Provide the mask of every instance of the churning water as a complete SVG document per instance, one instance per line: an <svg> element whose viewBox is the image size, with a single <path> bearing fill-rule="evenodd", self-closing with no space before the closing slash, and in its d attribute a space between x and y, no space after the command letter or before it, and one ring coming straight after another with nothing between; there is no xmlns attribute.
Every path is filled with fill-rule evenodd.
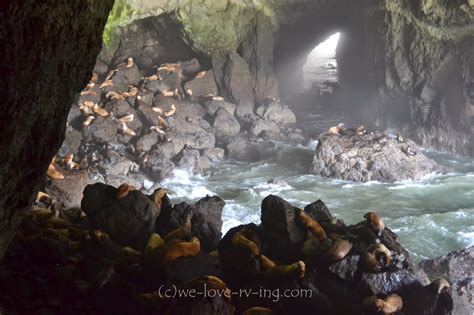
<svg viewBox="0 0 474 315"><path fill-rule="evenodd" d="M175 193L172 197L172 201L196 201L207 194L217 194L226 201L223 217L224 222L223 233L235 225L251 222L260 223L260 205L263 198L270 194L278 195L298 207L303 207L307 204L320 199L326 203L332 213L347 224L353 224L363 220L363 214L368 211L375 211L382 215L387 225L399 235L404 246L409 249L417 260L434 257L456 249L461 249L474 244L474 160L451 155L432 152L424 152L439 163L453 168L454 172L444 175L434 175L419 181L405 181L394 183L381 183L377 182L359 183L330 179L308 174L314 151L314 143L308 146L293 146L286 144L280 144L280 150L277 156L269 160L256 163L244 163L228 161L215 165L213 175L206 177L189 175L186 171L177 171L174 177L161 183ZM283 179L287 184L267 184L268 179Z"/></svg>

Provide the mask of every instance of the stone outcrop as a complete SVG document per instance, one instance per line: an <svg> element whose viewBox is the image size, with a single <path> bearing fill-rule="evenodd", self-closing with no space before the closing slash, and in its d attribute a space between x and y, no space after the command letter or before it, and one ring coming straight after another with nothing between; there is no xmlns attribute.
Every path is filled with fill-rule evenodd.
<svg viewBox="0 0 474 315"><path fill-rule="evenodd" d="M49 164L63 141L66 128L66 118L78 92L84 87L91 76L91 72L102 45L101 36L109 11L113 4L112 0L104 1L29 1L4 1L0 6L0 38L5 45L1 45L0 52L1 111L0 138L0 185L3 191L0 197L0 257L2 257L19 224L24 212L34 199Z"/></svg>
<svg viewBox="0 0 474 315"><path fill-rule="evenodd" d="M417 180L436 172L447 172L446 168L439 165L434 161L425 156L418 146L412 140L404 139L399 135L388 135L381 132L368 132L364 130L364 134L358 134L357 130L338 128L336 132L328 132L321 135L315 153L311 173L322 176L362 182L373 181L391 182L410 179Z"/></svg>
<svg viewBox="0 0 474 315"><path fill-rule="evenodd" d="M30 209L5 257L0 274L5 281L0 284L0 293L3 298L2 311L9 313L65 312L72 314L118 313L123 314L179 313L234 314L259 305L279 314L376 314L384 300L391 302L382 309L401 314L462 314L458 298L450 290L430 282L422 269L415 264L389 227L365 220L350 226L334 218L324 203L320 199L300 209L273 194L262 200L262 223L240 225L231 229L221 238L223 200L216 196L203 198L194 205L183 203L173 205L165 192L158 189L149 197L136 190L129 191L101 184L95 184L85 188L82 204L87 216L82 213L37 207ZM471 266L472 255L469 249L450 258L453 268L446 273L452 283L465 283L456 268L467 268ZM195 296L169 295L176 288L195 291ZM291 297L280 292L292 292Z"/></svg>
<svg viewBox="0 0 474 315"><path fill-rule="evenodd" d="M451 287L448 291L449 295L453 297L454 302L454 308L453 313L458 314L471 314L474 310L474 278L473 274L474 258L474 247L472 246L466 249L457 251L453 251L445 255L431 259L425 260L420 263L420 266L432 281L433 280L439 277L444 277L450 283Z"/></svg>

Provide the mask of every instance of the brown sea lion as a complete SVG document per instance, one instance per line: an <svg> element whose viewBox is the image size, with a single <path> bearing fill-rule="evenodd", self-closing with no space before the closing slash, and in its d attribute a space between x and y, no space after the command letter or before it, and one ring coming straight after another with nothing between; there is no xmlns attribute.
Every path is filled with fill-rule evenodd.
<svg viewBox="0 0 474 315"><path fill-rule="evenodd" d="M306 266L304 262L303 261L299 261L290 265L278 265L273 268L266 270L263 274L265 278L272 278L289 277L302 278L305 276L306 270Z"/></svg>
<svg viewBox="0 0 474 315"><path fill-rule="evenodd" d="M435 279L434 279L429 286L434 290L434 292L438 293L438 294L450 287L450 285L448 281L443 277L439 277Z"/></svg>
<svg viewBox="0 0 474 315"><path fill-rule="evenodd" d="M367 220L367 222L370 228L380 237L382 233L385 228L385 226L384 222L380 216L377 213L373 212L367 212L364 216Z"/></svg>
<svg viewBox="0 0 474 315"><path fill-rule="evenodd" d="M242 315L269 315L273 314L273 312L270 308L262 307L252 307L243 312Z"/></svg>
<svg viewBox="0 0 474 315"><path fill-rule="evenodd" d="M183 223L180 227L176 229L171 231L165 236L164 240L165 244L174 239L179 239L183 240L187 238L191 235L192 225L192 219L193 215L191 211L189 211L186 215L186 216Z"/></svg>
<svg viewBox="0 0 474 315"><path fill-rule="evenodd" d="M378 244L373 244L368 247L364 256L364 262L367 269L372 272L378 272L387 267L391 264L392 260L391 254L389 250L381 243L376 243Z"/></svg>
<svg viewBox="0 0 474 315"><path fill-rule="evenodd" d="M392 293L383 299L379 298L375 295L368 297L363 301L363 305L374 309L378 312L388 315L389 314L393 314L402 309L403 305L402 298L396 294Z"/></svg>
<svg viewBox="0 0 474 315"><path fill-rule="evenodd" d="M296 220L300 223L307 228L312 235L320 240L323 240L327 238L327 236L324 230L320 224L315 220L308 215L301 209L297 209L296 212Z"/></svg>
<svg viewBox="0 0 474 315"><path fill-rule="evenodd" d="M129 194L129 192L136 190L137 189L133 186L126 183L122 183L117 189L116 196L117 199L121 199L125 197Z"/></svg>
<svg viewBox="0 0 474 315"><path fill-rule="evenodd" d="M327 254L327 256L330 262L335 262L341 260L349 253L353 246L353 244L346 240L338 239L334 241L334 242Z"/></svg>
<svg viewBox="0 0 474 315"><path fill-rule="evenodd" d="M165 265L179 258L184 257L190 257L197 256L200 252L200 242L198 238L192 237L190 241L173 240L166 244L165 243L164 249L161 255L161 264Z"/></svg>

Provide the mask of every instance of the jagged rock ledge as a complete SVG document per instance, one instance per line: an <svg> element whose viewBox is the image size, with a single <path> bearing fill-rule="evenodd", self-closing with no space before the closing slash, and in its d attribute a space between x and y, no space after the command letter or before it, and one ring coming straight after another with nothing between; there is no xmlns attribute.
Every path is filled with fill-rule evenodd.
<svg viewBox="0 0 474 315"><path fill-rule="evenodd" d="M261 203L261 225L247 224L233 227L221 239L222 213L225 202L217 196L203 198L193 205L185 203L172 205L166 189L160 188L149 196L127 184L115 187L100 183L86 186L81 208L63 211L54 204L47 208L48 198L44 195L37 207L29 211L17 236L7 252L0 274L3 280L0 289L2 311L19 313L76 314L118 313L123 314L187 314L194 313L217 314L253 314L257 310L266 314L374 314L378 312L400 314L462 314L453 312L465 309L455 293L438 280L431 283L422 269L411 260L409 253L398 243L398 238L376 213L367 213L360 223L348 226L333 216L320 199L301 210L275 195L268 195ZM200 291L221 290L225 296L202 296L183 298L164 296L164 291L177 289ZM275 296L285 290L301 293L296 297ZM243 289L258 293L249 296L232 294Z"/></svg>

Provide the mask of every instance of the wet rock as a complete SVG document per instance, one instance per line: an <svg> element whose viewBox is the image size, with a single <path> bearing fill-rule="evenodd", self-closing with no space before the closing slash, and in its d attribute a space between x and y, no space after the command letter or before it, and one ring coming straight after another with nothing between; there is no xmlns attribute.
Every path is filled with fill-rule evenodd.
<svg viewBox="0 0 474 315"><path fill-rule="evenodd" d="M441 276L448 280L452 288L449 293L453 298L454 302L454 308L459 311L452 314L467 314L470 312L463 309L463 305L468 304L471 313L474 312L474 276L473 272L474 260L474 245L463 250L453 251L445 255L431 259L422 261L420 266L425 272L431 280ZM462 304L456 303L460 301Z"/></svg>
<svg viewBox="0 0 474 315"><path fill-rule="evenodd" d="M158 134L155 132L151 132L143 136L137 141L136 148L138 152L146 152L150 151L152 147L158 143L159 139Z"/></svg>
<svg viewBox="0 0 474 315"><path fill-rule="evenodd" d="M141 78L141 76L137 66L134 64L132 67L119 70L115 73L111 79L114 85L113 86L115 91L121 93L128 91L129 85L138 85Z"/></svg>
<svg viewBox="0 0 474 315"><path fill-rule="evenodd" d="M84 137L87 142L92 140L96 142L106 144L117 141L117 132L118 124L111 119L107 118L97 117L90 126L86 127L83 131Z"/></svg>
<svg viewBox="0 0 474 315"><path fill-rule="evenodd" d="M64 176L64 180L52 179L48 179L46 184L45 191L49 195L60 202L64 208L80 207L82 198L82 192L86 186L95 182L90 177L87 171L71 171L61 170Z"/></svg>
<svg viewBox="0 0 474 315"><path fill-rule="evenodd" d="M243 137L236 137L230 141L230 142L227 146L228 153L231 158L241 161L248 162L254 162L259 161L270 158L276 150L275 144L267 142L253 142Z"/></svg>
<svg viewBox="0 0 474 315"><path fill-rule="evenodd" d="M84 197L81 204L81 207L88 217L90 223L93 228L102 230L109 234L112 240L123 246L130 246L139 249L143 249L150 236L155 230L156 224L156 220L160 213L160 209L153 203L149 197L137 190L129 192L125 197L117 200L117 188L101 183L96 184L87 186L84 190Z"/></svg>
<svg viewBox="0 0 474 315"><path fill-rule="evenodd" d="M279 126L284 126L289 125L296 124L296 116L289 108L278 101L271 101L271 102L261 106L255 112L261 117L266 120L272 121Z"/></svg>
<svg viewBox="0 0 474 315"><path fill-rule="evenodd" d="M207 112L205 108L205 107L198 103L190 102L186 101L184 102L178 102L174 103L176 107L176 113L175 115L181 118L189 120L189 119L193 120L193 121L205 116Z"/></svg>
<svg viewBox="0 0 474 315"><path fill-rule="evenodd" d="M78 153L83 139L82 133L76 130L71 126L68 126L66 130L65 139L61 147L58 151L58 155L61 157L65 157L67 154L71 153L75 155Z"/></svg>
<svg viewBox="0 0 474 315"><path fill-rule="evenodd" d="M329 222L333 219L332 215L327 207L323 201L319 200L308 205L304 208L304 211L314 219L319 222L325 221Z"/></svg>
<svg viewBox="0 0 474 315"><path fill-rule="evenodd" d="M184 86L185 93L193 97L197 98L210 95L218 95L218 88L214 78L214 70L207 70L203 76L198 78L197 77L187 82Z"/></svg>
<svg viewBox="0 0 474 315"><path fill-rule="evenodd" d="M207 107L207 112L210 116L214 116L218 109L222 108L226 110L229 114L233 116L235 113L235 108L236 108L235 104L230 103L225 101L213 100L212 100L205 103L206 109Z"/></svg>
<svg viewBox="0 0 474 315"><path fill-rule="evenodd" d="M280 186L285 186L289 184L286 181L282 179L277 179L273 178L267 181L268 185L269 184Z"/></svg>
<svg viewBox="0 0 474 315"><path fill-rule="evenodd" d="M166 266L166 271L167 279L178 285L182 285L198 277L212 275L221 278L223 277L221 267L219 262L219 258L215 257L203 252L198 255L193 257L188 257L184 259L175 261Z"/></svg>
<svg viewBox="0 0 474 315"><path fill-rule="evenodd" d="M142 166L147 174L155 181L159 182L166 178L171 176L173 172L175 166L173 162L172 162L158 150L153 150L150 154L146 156Z"/></svg>
<svg viewBox="0 0 474 315"><path fill-rule="evenodd" d="M229 54L221 54L217 53L212 56L212 62L216 80L220 90L226 98L236 104L236 116L241 117L248 114L252 116L255 103L251 76L248 65L243 58L234 52Z"/></svg>
<svg viewBox="0 0 474 315"><path fill-rule="evenodd" d="M103 174L108 175L127 175L131 173L135 173L139 170L139 165L131 160L127 157L118 153L117 151L110 149L106 151L104 155L105 159L100 162L99 166L102 170Z"/></svg>
<svg viewBox="0 0 474 315"><path fill-rule="evenodd" d="M185 170L191 172L200 173L202 172L202 168L200 164L200 154L198 150L193 150L183 149L175 158L177 168Z"/></svg>
<svg viewBox="0 0 474 315"><path fill-rule="evenodd" d="M157 113L153 111L151 107L149 105L140 102L139 105L138 110L138 114L140 118L145 124L146 127L155 126L159 126L160 124Z"/></svg>
<svg viewBox="0 0 474 315"><path fill-rule="evenodd" d="M304 239L305 234L296 223L295 219L297 208L293 206L278 196L270 195L263 199L261 206L261 224L259 228L259 233L265 242L265 246L263 252L271 258L287 261L289 257L294 257L299 249L299 245Z"/></svg>
<svg viewBox="0 0 474 315"><path fill-rule="evenodd" d="M214 134L209 132L201 131L203 132L199 132L195 135L187 135L186 138L186 143L191 147L195 149L201 150L214 148L216 140Z"/></svg>
<svg viewBox="0 0 474 315"><path fill-rule="evenodd" d="M184 148L187 143L187 137L179 133L173 133L166 134L169 141L160 142L152 152L151 154L159 154L164 157L168 159L172 159Z"/></svg>
<svg viewBox="0 0 474 315"><path fill-rule="evenodd" d="M404 287L417 286L421 286L419 279L410 271L406 269L402 269L400 270L391 270L379 273L373 273L363 272L360 282L360 287L368 287L373 294L380 294L378 293L387 294L401 289Z"/></svg>
<svg viewBox="0 0 474 315"><path fill-rule="evenodd" d="M259 119L252 123L252 124L250 128L250 131L253 136L258 137L264 132L270 132L275 134L279 134L279 130L278 126L274 123L270 121L261 119Z"/></svg>
<svg viewBox="0 0 474 315"><path fill-rule="evenodd" d="M194 58L188 61L178 61L178 64L180 64L182 73L184 76L189 77L196 75L197 73L201 71L201 66L199 60L196 58Z"/></svg>
<svg viewBox="0 0 474 315"><path fill-rule="evenodd" d="M230 114L224 109L220 108L216 112L213 119L212 126L214 127L215 131L217 137L232 137L236 135L240 132L240 125L236 118Z"/></svg>
<svg viewBox="0 0 474 315"><path fill-rule="evenodd" d="M206 131L202 128L201 128L198 122L194 120L189 120L189 119L178 116L173 116L168 119L169 127L170 129L180 133L183 134L188 134L193 135Z"/></svg>
<svg viewBox="0 0 474 315"><path fill-rule="evenodd" d="M211 148L203 151L203 156L209 157L208 158L212 161L219 161L223 159L224 158L225 150L221 148Z"/></svg>
<svg viewBox="0 0 474 315"><path fill-rule="evenodd" d="M410 179L419 179L434 172L444 172L446 169L424 155L416 144L410 140L397 140L381 133L371 133L359 135L353 130L347 130L337 134L326 133L319 137L319 141L314 158L311 173L323 176L363 182L374 180L388 182Z"/></svg>

